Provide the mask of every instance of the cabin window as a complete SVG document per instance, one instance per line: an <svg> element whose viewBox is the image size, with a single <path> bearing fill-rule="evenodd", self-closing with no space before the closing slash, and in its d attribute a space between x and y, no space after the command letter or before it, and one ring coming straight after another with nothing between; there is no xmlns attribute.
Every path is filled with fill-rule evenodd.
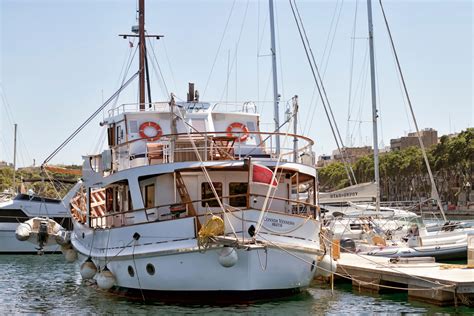
<svg viewBox="0 0 474 316"><path fill-rule="evenodd" d="M202 206L204 207L208 205L210 207L219 207L219 204L213 192L210 184L204 181L201 185L201 192ZM219 198L222 198L223 187L222 183L218 182L213 182L212 184L214 187L216 191Z"/></svg>
<svg viewBox="0 0 474 316"><path fill-rule="evenodd" d="M145 199L144 203L146 208L150 208L155 207L155 184L145 185Z"/></svg>
<svg viewBox="0 0 474 316"><path fill-rule="evenodd" d="M127 195L128 199L127 202L128 210L133 210L133 206L132 201L131 194L129 189L127 185Z"/></svg>
<svg viewBox="0 0 474 316"><path fill-rule="evenodd" d="M138 122L136 120L132 120L129 122L130 132L131 133L138 133L139 131L138 126Z"/></svg>
<svg viewBox="0 0 474 316"><path fill-rule="evenodd" d="M125 211L133 209L132 208L131 198L128 185L127 183L119 183L111 186L105 189L105 209L107 213L114 212L120 212ZM101 195L100 191L94 191L91 195L91 204L95 204L99 203L101 199Z"/></svg>
<svg viewBox="0 0 474 316"><path fill-rule="evenodd" d="M121 126L117 126L116 128L116 132L117 142L115 143L120 144L122 142L123 138L123 132Z"/></svg>
<svg viewBox="0 0 474 316"><path fill-rule="evenodd" d="M247 203L246 195L248 190L248 183L246 182L232 182L230 183L229 184L229 203L231 206L238 207L246 207ZM243 195L234 197L235 195Z"/></svg>
<svg viewBox="0 0 474 316"><path fill-rule="evenodd" d="M246 125L249 131L254 131L256 130L254 122L247 122L247 123Z"/></svg>
<svg viewBox="0 0 474 316"><path fill-rule="evenodd" d="M108 141L108 145L110 146L114 146L115 144L115 130L113 126L107 129Z"/></svg>
<svg viewBox="0 0 474 316"><path fill-rule="evenodd" d="M14 223L23 222L29 219L29 218L22 210L18 209L1 209L0 222L7 223Z"/></svg>

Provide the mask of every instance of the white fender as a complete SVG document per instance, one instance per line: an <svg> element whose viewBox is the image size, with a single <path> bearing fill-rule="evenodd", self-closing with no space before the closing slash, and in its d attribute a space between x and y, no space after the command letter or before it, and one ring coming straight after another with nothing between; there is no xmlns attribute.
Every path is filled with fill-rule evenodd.
<svg viewBox="0 0 474 316"><path fill-rule="evenodd" d="M232 247L223 247L219 254L218 260L220 264L224 267L228 268L233 266L237 263L238 259L237 251Z"/></svg>
<svg viewBox="0 0 474 316"><path fill-rule="evenodd" d="M17 240L21 241L25 241L29 239L32 230L30 225L26 222L24 223L19 224L15 232L15 237L16 235Z"/></svg>
<svg viewBox="0 0 474 316"><path fill-rule="evenodd" d="M97 268L96 266L90 257L85 261L83 262L80 269L80 273L83 279L92 279L95 275L97 272Z"/></svg>
<svg viewBox="0 0 474 316"><path fill-rule="evenodd" d="M97 275L96 279L98 287L102 289L107 290L113 287L115 283L115 277L113 273L106 267Z"/></svg>
<svg viewBox="0 0 474 316"><path fill-rule="evenodd" d="M330 257L330 255L326 254L321 259L317 264L317 272L316 274L321 276L328 277L332 274L336 272L337 268L337 262Z"/></svg>

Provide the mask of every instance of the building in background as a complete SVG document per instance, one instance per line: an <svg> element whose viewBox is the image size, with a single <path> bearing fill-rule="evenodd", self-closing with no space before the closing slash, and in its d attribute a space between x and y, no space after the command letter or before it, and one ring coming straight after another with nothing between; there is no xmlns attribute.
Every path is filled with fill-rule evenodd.
<svg viewBox="0 0 474 316"><path fill-rule="evenodd" d="M5 167L13 167L13 164L11 163L9 163L5 161L0 161L0 168Z"/></svg>
<svg viewBox="0 0 474 316"><path fill-rule="evenodd" d="M390 147L392 151L397 150L402 150L413 146L420 147L419 141L418 139L417 132L411 132L407 136L403 136L399 138L393 139L390 140ZM431 128L427 128L420 131L420 135L422 140L425 147L428 148L438 143L438 133L435 129Z"/></svg>
<svg viewBox="0 0 474 316"><path fill-rule="evenodd" d="M373 150L371 146L365 146L361 147L346 147L342 148L341 153L338 149L333 152L333 160L342 162L344 157L346 161L347 162L351 163L355 163L358 159L364 156L371 155L373 155Z"/></svg>

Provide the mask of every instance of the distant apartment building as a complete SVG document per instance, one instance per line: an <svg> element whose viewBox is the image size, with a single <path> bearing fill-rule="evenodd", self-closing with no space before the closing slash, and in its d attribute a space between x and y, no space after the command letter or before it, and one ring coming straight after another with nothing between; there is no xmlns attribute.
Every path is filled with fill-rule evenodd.
<svg viewBox="0 0 474 316"><path fill-rule="evenodd" d="M413 146L420 147L419 141L418 139L417 132L411 132L407 136L403 136L399 138L390 140L390 147L392 151L398 150L402 150ZM420 135L423 142L424 146L428 148L438 143L438 132L434 129L428 128L420 131Z"/></svg>
<svg viewBox="0 0 474 316"><path fill-rule="evenodd" d="M5 167L10 167L14 166L12 164L5 161L0 161L0 168Z"/></svg>
<svg viewBox="0 0 474 316"><path fill-rule="evenodd" d="M332 156L328 155L322 155L318 157L317 167L323 167L331 163L336 162L343 162L343 157L346 162L353 163L361 157L368 155L372 155L373 151L372 147L368 146L363 147L346 147L341 150L334 150Z"/></svg>
<svg viewBox="0 0 474 316"><path fill-rule="evenodd" d="M343 161L343 158L345 158L346 162L353 163L359 159L359 158L367 155L371 155L373 154L373 150L371 146L365 146L361 147L346 147L341 150L341 153L338 149L333 152L333 159L336 161Z"/></svg>
<svg viewBox="0 0 474 316"><path fill-rule="evenodd" d="M318 160L316 166L319 167L323 167L333 162L332 157L329 155L322 155L318 157Z"/></svg>

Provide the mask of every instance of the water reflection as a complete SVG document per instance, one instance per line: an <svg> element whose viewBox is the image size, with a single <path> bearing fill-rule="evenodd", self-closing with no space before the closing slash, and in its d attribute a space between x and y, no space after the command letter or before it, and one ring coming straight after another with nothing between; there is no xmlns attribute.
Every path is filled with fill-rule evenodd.
<svg viewBox="0 0 474 316"><path fill-rule="evenodd" d="M158 313L189 314L205 313L220 314L224 313L237 314L307 315L371 314L375 313L406 314L414 315L418 314L455 313L467 313L471 311L467 308L442 308L414 302L408 302L405 293L375 295L363 295L352 291L351 285L338 285L333 294L329 288L314 286L306 292L286 299L280 300L224 306L197 305L174 305L151 302L145 303L109 293L82 282L79 270L79 264L66 264L61 255L32 256L24 255L0 255L0 313L39 313L66 314L77 313L81 314L128 313L154 314Z"/></svg>

